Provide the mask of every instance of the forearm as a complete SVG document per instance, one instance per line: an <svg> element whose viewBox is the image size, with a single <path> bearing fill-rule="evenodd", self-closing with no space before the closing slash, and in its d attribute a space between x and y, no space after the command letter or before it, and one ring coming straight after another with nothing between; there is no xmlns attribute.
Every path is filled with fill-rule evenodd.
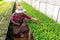
<svg viewBox="0 0 60 40"><path fill-rule="evenodd" d="M17 23L12 20L10 21L14 24L15 24Z"/></svg>
<svg viewBox="0 0 60 40"><path fill-rule="evenodd" d="M32 17L31 20L32 20L36 21L37 19Z"/></svg>
<svg viewBox="0 0 60 40"><path fill-rule="evenodd" d="M31 20L35 21L36 23L40 23L40 21L39 20L35 18L31 18Z"/></svg>

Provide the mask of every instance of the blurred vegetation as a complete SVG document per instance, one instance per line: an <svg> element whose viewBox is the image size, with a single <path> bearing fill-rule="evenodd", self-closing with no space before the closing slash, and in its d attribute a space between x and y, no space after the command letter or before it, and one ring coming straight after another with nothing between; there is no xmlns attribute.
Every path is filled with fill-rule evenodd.
<svg viewBox="0 0 60 40"><path fill-rule="evenodd" d="M4 2L4 5L2 2L0 5L0 40L5 40L5 35L4 35L7 31L8 26L9 22L9 19L11 15L12 9L12 7L13 3L11 2ZM2 34L3 34L3 35L2 36Z"/></svg>
<svg viewBox="0 0 60 40"><path fill-rule="evenodd" d="M52 19L40 12L32 7L26 3L25 2L21 2L20 5L23 6L24 9L26 9L26 14L27 14L35 18L39 19L41 23L37 24L33 21L29 20L26 20L29 26L31 31L33 34L35 40L60 40L60 24L59 24Z"/></svg>
<svg viewBox="0 0 60 40"><path fill-rule="evenodd" d="M0 1L4 1L2 0L0 0Z"/></svg>

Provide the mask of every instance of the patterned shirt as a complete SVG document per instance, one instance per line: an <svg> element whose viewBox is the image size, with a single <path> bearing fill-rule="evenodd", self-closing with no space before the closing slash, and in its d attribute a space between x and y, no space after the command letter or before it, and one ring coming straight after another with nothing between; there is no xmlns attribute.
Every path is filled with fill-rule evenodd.
<svg viewBox="0 0 60 40"><path fill-rule="evenodd" d="M31 17L25 14L24 14L20 16L17 15L17 13L13 13L11 17L10 16L10 20L11 22L14 18L18 18L16 19L21 18L19 19L24 20L24 18L31 19Z"/></svg>

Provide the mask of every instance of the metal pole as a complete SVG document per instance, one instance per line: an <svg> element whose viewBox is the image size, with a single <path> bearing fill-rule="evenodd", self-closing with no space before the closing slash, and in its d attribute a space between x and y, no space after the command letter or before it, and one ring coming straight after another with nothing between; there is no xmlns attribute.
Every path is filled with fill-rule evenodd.
<svg viewBox="0 0 60 40"><path fill-rule="evenodd" d="M36 0L34 2L34 7L35 9L35 4Z"/></svg>
<svg viewBox="0 0 60 40"><path fill-rule="evenodd" d="M53 5L53 10L54 12L55 5ZM53 18L53 14L52 12L52 16Z"/></svg>
<svg viewBox="0 0 60 40"><path fill-rule="evenodd" d="M40 10L40 0L39 3L39 9L37 10Z"/></svg>
<svg viewBox="0 0 60 40"><path fill-rule="evenodd" d="M34 8L36 8L36 4L34 6ZM35 3L36 3L36 0L35 1Z"/></svg>
<svg viewBox="0 0 60 40"><path fill-rule="evenodd" d="M46 4L45 13L46 16L47 5L47 1L49 0L46 0Z"/></svg>
<svg viewBox="0 0 60 40"><path fill-rule="evenodd" d="M31 7L32 5L32 0L31 1Z"/></svg>
<svg viewBox="0 0 60 40"><path fill-rule="evenodd" d="M60 6L58 12L56 22L58 21L59 14L60 8Z"/></svg>

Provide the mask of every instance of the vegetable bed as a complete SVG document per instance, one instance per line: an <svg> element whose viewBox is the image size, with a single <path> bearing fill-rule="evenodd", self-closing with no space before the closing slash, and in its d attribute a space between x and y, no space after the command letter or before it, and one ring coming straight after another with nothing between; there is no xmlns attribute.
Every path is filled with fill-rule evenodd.
<svg viewBox="0 0 60 40"><path fill-rule="evenodd" d="M0 40L5 40L5 34L6 34L9 22L9 18L11 14L13 8L12 8L13 6L13 2L5 2L5 4L2 4L0 7Z"/></svg>
<svg viewBox="0 0 60 40"><path fill-rule="evenodd" d="M4 1L0 1L0 5L1 5L6 2Z"/></svg>
<svg viewBox="0 0 60 40"><path fill-rule="evenodd" d="M35 40L60 40L60 24L59 24L52 19L40 12L35 9L26 3L25 2L21 2L20 5L23 6L24 9L26 9L26 14L27 14L35 18L39 19L41 23L37 24L33 21L29 20L26 20L29 26L31 31L33 34Z"/></svg>

